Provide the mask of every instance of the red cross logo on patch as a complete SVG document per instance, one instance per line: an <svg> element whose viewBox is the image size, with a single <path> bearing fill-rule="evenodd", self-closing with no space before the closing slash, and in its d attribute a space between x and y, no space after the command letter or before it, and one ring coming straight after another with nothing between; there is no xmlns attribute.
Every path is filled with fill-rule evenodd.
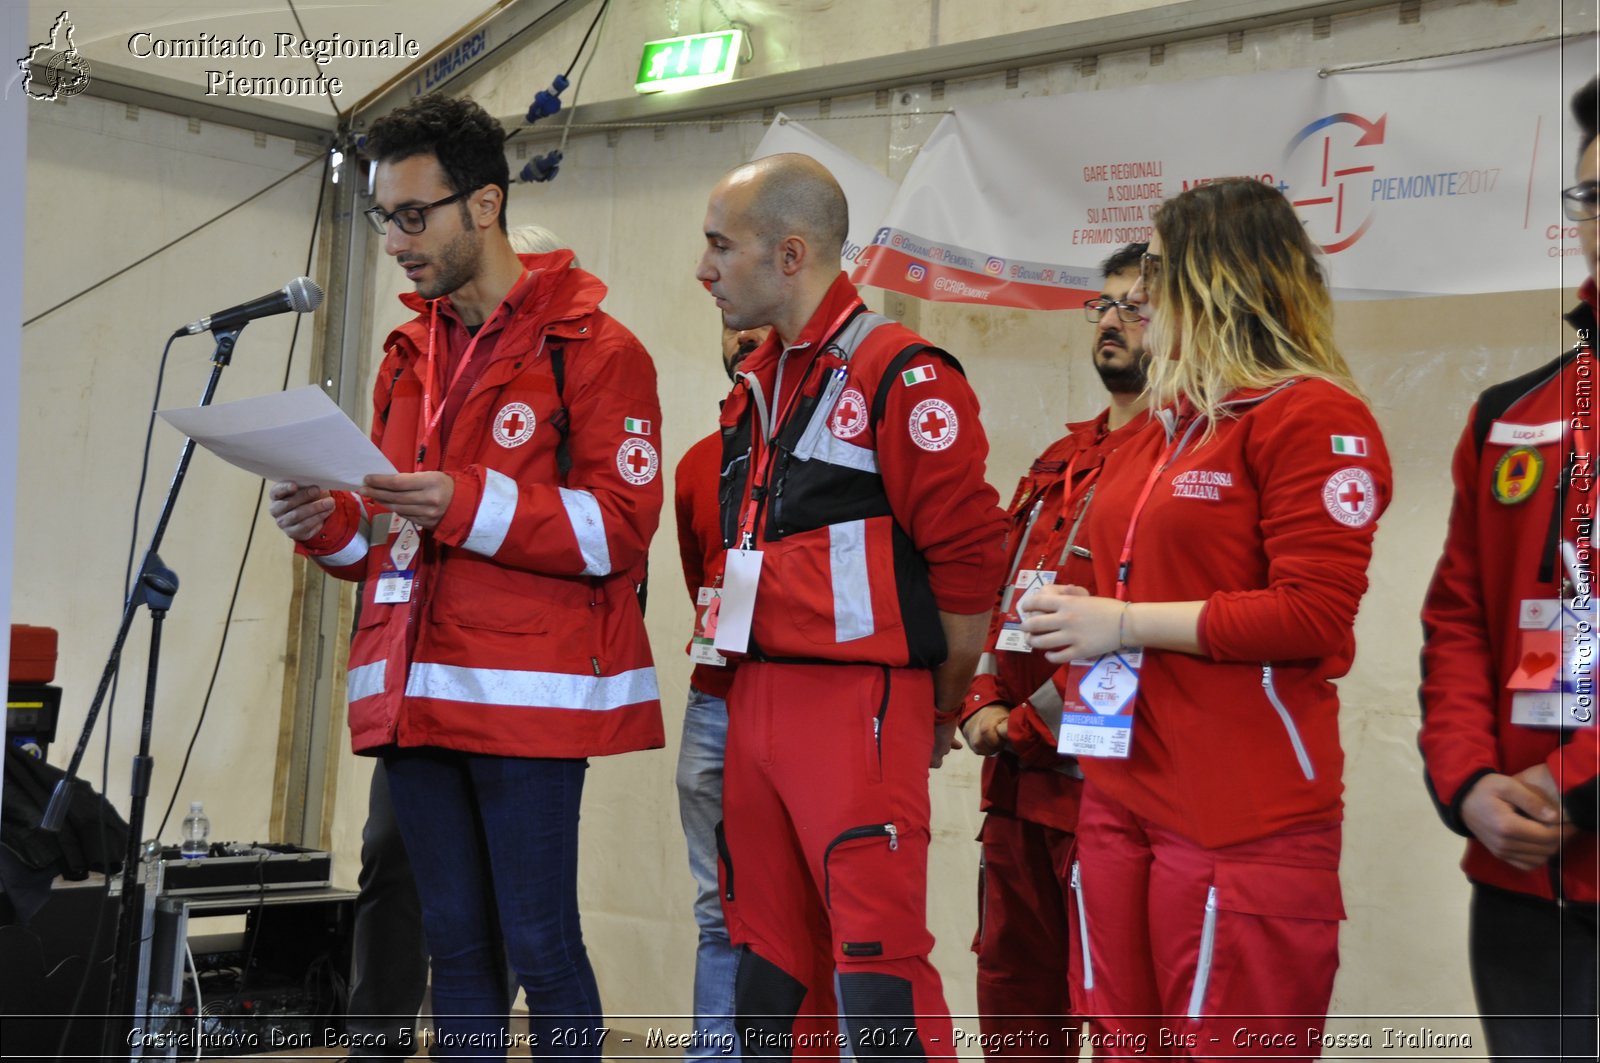
<svg viewBox="0 0 1600 1063"><path fill-rule="evenodd" d="M653 480L659 469L659 456L654 447L645 439L638 437L630 437L623 442L617 452L617 465L619 472L625 480L636 485L643 485Z"/></svg>
<svg viewBox="0 0 1600 1063"><path fill-rule="evenodd" d="M1365 468L1347 467L1332 474L1323 485L1322 496L1325 508L1332 518L1341 524L1354 528L1364 527L1372 521L1376 514L1377 504L1377 490L1371 475Z"/></svg>
<svg viewBox="0 0 1600 1063"><path fill-rule="evenodd" d="M514 448L526 443L532 436L536 421L533 410L526 403L514 402L506 405L496 415L492 430L495 441L503 447Z"/></svg>
<svg viewBox="0 0 1600 1063"><path fill-rule="evenodd" d="M859 435L867 428L868 420L866 400L860 391L852 387L843 392L835 405L831 420L830 429L837 438L849 440Z"/></svg>
<svg viewBox="0 0 1600 1063"><path fill-rule="evenodd" d="M938 399L926 399L915 406L910 414L909 427L912 441L923 450L940 451L952 445L958 436L959 420L950 404Z"/></svg>

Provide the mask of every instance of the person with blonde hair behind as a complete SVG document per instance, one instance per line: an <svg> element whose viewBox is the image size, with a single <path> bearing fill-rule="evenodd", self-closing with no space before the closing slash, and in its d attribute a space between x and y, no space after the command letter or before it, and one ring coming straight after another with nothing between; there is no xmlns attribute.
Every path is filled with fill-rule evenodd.
<svg viewBox="0 0 1600 1063"><path fill-rule="evenodd" d="M1082 988L1098 1029L1091 1039L1101 1055L1317 1057L1338 958L1342 768L1334 679L1348 672L1376 521L1391 497L1391 470L1379 428L1332 341L1331 302L1315 248L1287 200L1270 186L1241 177L1195 187L1162 205L1130 302L1149 309L1150 401L1162 424L1121 447L1108 461L1086 531L1099 594L1060 584L1033 591L1020 603L1032 645L1060 665L1064 747L1078 751L1086 780L1073 876L1081 914Z"/></svg>

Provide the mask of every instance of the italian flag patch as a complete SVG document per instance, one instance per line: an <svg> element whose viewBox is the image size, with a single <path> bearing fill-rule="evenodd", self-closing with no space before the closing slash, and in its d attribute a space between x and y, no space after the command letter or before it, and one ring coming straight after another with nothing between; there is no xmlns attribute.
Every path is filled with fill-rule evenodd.
<svg viewBox="0 0 1600 1063"><path fill-rule="evenodd" d="M625 418L624 425L625 432L647 435L651 433L651 421L631 418Z"/></svg>
<svg viewBox="0 0 1600 1063"><path fill-rule="evenodd" d="M908 386L936 379L936 375L932 365L928 364L905 370L902 374L902 382Z"/></svg>
<svg viewBox="0 0 1600 1063"><path fill-rule="evenodd" d="M1354 436L1335 435L1331 437L1333 453L1342 455L1365 456L1369 453L1366 437Z"/></svg>

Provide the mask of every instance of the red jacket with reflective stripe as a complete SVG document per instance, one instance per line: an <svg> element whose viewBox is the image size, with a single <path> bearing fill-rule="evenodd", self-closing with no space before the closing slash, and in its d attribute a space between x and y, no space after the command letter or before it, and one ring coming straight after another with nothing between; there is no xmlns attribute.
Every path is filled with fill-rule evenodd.
<svg viewBox="0 0 1600 1063"><path fill-rule="evenodd" d="M1041 712L1059 720L1060 697L1050 680L1056 669L1041 653L996 649L1004 613L1020 594L1004 587L990 623L985 652L965 702L962 721L984 706L998 702L1009 707L1008 750L984 759L982 809L1001 812L1063 831L1076 831L1081 782L1075 758L1057 754L1053 730ZM1010 569L1054 570L1057 585L1077 584L1095 592L1094 572L1088 554L1084 526L1104 461L1113 451L1151 424L1145 413L1114 431L1107 432L1108 411L1068 427L1068 434L1047 447L1020 480L1011 503L1007 548ZM1064 501L1063 484L1070 466L1074 485Z"/></svg>
<svg viewBox="0 0 1600 1063"><path fill-rule="evenodd" d="M1335 679L1349 672L1355 651L1353 624L1364 593L1375 525L1392 496L1392 474L1380 429L1363 400L1324 380L1301 379L1266 391L1237 393L1208 440L1201 425L1157 480L1136 527L1128 586L1130 601L1204 601L1199 624L1201 654L1146 650L1135 703L1131 756L1127 759L1081 758L1085 778L1128 808L1209 848L1239 843L1302 826L1342 820L1342 756ZM1087 522L1099 594L1112 592L1135 500L1170 443L1160 427L1126 443L1108 461ZM1181 440L1191 420L1177 425Z"/></svg>
<svg viewBox="0 0 1600 1063"><path fill-rule="evenodd" d="M1422 610L1424 629L1421 746L1429 788L1447 825L1466 836L1459 809L1466 792L1486 773L1514 774L1544 761L1577 819L1586 800L1590 821L1565 844L1561 862L1563 896L1592 903L1600 899L1600 857L1592 816L1600 750L1595 727L1566 731L1512 723L1513 694L1506 685L1523 657L1519 623L1522 602L1560 597L1564 566L1550 551L1557 483L1566 473L1571 434L1565 431L1574 414L1574 351L1528 375L1490 389L1481 396L1455 450L1453 465L1455 492L1444 549ZM1514 447L1517 428L1527 433L1554 424L1563 430L1532 446L1543 462L1540 477L1523 500L1512 505L1497 501L1493 489L1498 465ZM1472 838L1461 866L1472 880L1549 899L1555 896L1553 865L1523 872L1499 860ZM1472 427L1483 404L1501 410L1480 448ZM1593 406L1585 417L1593 431ZM1593 454L1586 472L1592 483ZM1593 301L1592 280L1584 292Z"/></svg>
<svg viewBox="0 0 1600 1063"><path fill-rule="evenodd" d="M695 603L699 589L721 571L722 540L720 527L718 491L721 449L720 432L713 432L692 446L679 461L674 475L675 505L680 557L691 604ZM732 685L735 661L729 660L728 665L695 664L690 682L697 690L725 699Z"/></svg>
<svg viewBox="0 0 1600 1063"><path fill-rule="evenodd" d="M379 573L390 567L388 542L366 547L373 506L344 491L320 535L300 548L336 577L367 581L350 653L349 720L357 752L391 744L440 747L500 755L579 758L664 745L656 679L632 575L644 557L662 505L659 448L660 417L653 364L636 338L598 308L606 287L562 252L520 256L532 272L512 290L515 307L478 379L460 402L446 443L428 446L421 469L447 471L455 484L450 506L436 528L422 534L410 602L383 605L374 599ZM375 390L374 441L402 472L417 466L430 315L425 301L408 293L400 298L420 315L390 334ZM558 474L556 416L564 401L570 420L571 472ZM564 384L559 398L549 357L556 345L564 351Z"/></svg>
<svg viewBox="0 0 1600 1063"><path fill-rule="evenodd" d="M954 361L896 322L884 321L856 342L843 340L865 312L856 290L841 273L793 344L783 351L776 333L747 357L722 414L724 469L723 542L736 542L759 469L772 467L752 538L763 558L750 641L765 658L931 667L943 659L945 642L937 611L971 614L987 611L1003 573L1003 516L995 490L983 479L988 444L978 420L978 401ZM760 404L768 407L777 444L751 450L747 442L761 427ZM897 357L912 346L924 347L901 366ZM881 418L872 417L881 384L884 388ZM841 343L855 352L846 362L838 353Z"/></svg>

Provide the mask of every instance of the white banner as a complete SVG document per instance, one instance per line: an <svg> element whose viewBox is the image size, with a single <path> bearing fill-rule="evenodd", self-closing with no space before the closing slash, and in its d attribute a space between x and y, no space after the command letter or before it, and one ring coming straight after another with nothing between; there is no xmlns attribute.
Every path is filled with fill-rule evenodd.
<svg viewBox="0 0 1600 1063"><path fill-rule="evenodd" d="M1148 240L1154 207L1187 188L1226 175L1249 175L1286 193L1325 254L1336 295L1385 297L1537 289L1575 285L1583 276L1575 226L1562 220L1559 191L1571 181L1577 154L1569 98L1596 70L1593 35L1562 45L1551 43L1326 76L1302 70L1028 99L960 110L942 120L911 167L872 246L859 258L856 281L927 298L1042 309L1070 309L1099 289L1098 262L1125 243Z"/></svg>
<svg viewBox="0 0 1600 1063"><path fill-rule="evenodd" d="M775 154L796 153L809 156L827 168L841 185L848 203L849 227L848 236L841 255L841 268L850 271L886 216L897 187L894 181L780 112L772 123L751 157L751 161Z"/></svg>

